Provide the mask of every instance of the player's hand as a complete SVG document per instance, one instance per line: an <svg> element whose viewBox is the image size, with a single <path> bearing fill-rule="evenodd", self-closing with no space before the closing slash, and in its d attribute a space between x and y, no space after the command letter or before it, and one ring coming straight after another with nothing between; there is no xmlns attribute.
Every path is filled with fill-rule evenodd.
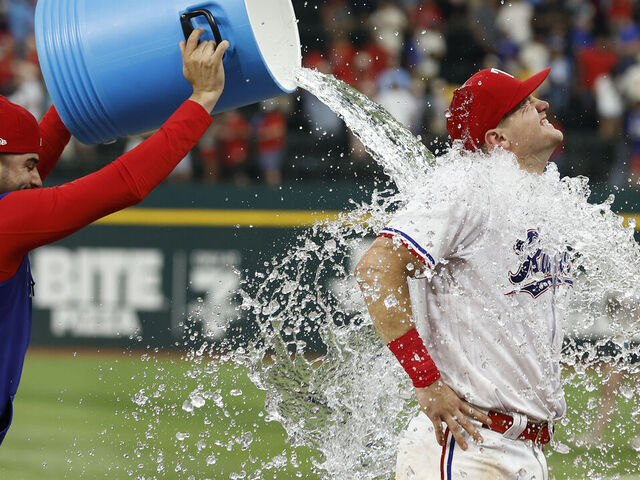
<svg viewBox="0 0 640 480"><path fill-rule="evenodd" d="M213 110L224 89L225 77L222 59L229 46L229 42L223 41L218 45L213 41L199 41L205 29L199 28L193 31L186 42L180 42L183 64L183 73L185 77L193 87L193 93L190 99L199 103L209 112Z"/></svg>
<svg viewBox="0 0 640 480"><path fill-rule="evenodd" d="M468 447L463 432L466 431L476 442L482 442L483 438L470 420L470 417L487 425L491 424L490 418L459 398L453 390L440 379L428 387L422 388L415 388L416 396L423 412L427 415L434 425L436 438L439 445L444 446L445 438L445 431L443 423L447 425L458 445L465 451Z"/></svg>

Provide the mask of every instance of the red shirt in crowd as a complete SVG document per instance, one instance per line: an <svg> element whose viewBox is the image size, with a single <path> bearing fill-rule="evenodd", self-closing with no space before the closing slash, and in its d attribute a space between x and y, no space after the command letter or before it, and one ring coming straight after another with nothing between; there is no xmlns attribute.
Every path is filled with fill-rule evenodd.
<svg viewBox="0 0 640 480"><path fill-rule="evenodd" d="M12 36L7 32L0 32L0 89L5 89L12 83L13 77L14 53L14 41Z"/></svg>
<svg viewBox="0 0 640 480"><path fill-rule="evenodd" d="M284 115L280 112L275 110L265 114L259 122L257 126L258 150L261 154L276 152L284 148L286 143L287 124Z"/></svg>
<svg viewBox="0 0 640 480"><path fill-rule="evenodd" d="M228 167L235 167L246 162L249 154L249 139L251 131L249 122L240 114L233 110L224 114L223 122L220 133L221 137L220 149L222 154L222 163Z"/></svg>
<svg viewBox="0 0 640 480"><path fill-rule="evenodd" d="M329 57L329 61L332 67L333 75L337 78L351 85L355 85L356 77L353 67L353 63L356 52L355 47L350 43L346 41L339 41L333 44Z"/></svg>
<svg viewBox="0 0 640 480"><path fill-rule="evenodd" d="M581 72L581 85L589 89L593 87L598 76L609 73L617 64L619 60L618 56L614 51L595 47L588 47L581 50L578 55L578 62Z"/></svg>

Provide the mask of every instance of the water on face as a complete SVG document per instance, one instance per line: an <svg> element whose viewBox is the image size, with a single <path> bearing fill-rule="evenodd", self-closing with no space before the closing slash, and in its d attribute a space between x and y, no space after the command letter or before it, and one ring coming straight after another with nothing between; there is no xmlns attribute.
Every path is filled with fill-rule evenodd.
<svg viewBox="0 0 640 480"><path fill-rule="evenodd" d="M630 346L624 342L640 334L638 314L640 251L633 237L634 225L625 226L611 210L611 199L599 205L586 202L590 193L587 178L561 178L552 163L541 176L521 171L512 155L507 152L468 154L455 147L436 159L423 144L375 103L334 78L304 68L298 75L298 83L337 112L384 170L398 189L378 188L369 202L355 205L338 219L300 232L297 242L284 254L256 271L243 272L241 312L244 320L254 324L259 333L249 348L233 351L225 358L245 367L252 382L266 392L265 408L268 419L282 424L292 445L309 447L316 451L315 469L321 479L368 479L389 478L393 472L399 436L418 409L408 377L375 333L353 275L353 268L373 238L390 220L394 212L416 198L424 202L456 202L470 191L483 200L489 214L486 228L501 232L509 248L532 227L538 228L541 250L552 252L568 252L572 260L573 294L557 304L558 314L566 317L565 334L582 338L597 324L605 323L608 328L601 336L606 340L615 339L623 352ZM541 326L539 335L532 339L544 354L549 379L555 378L554 367L561 360L567 367L561 381L570 392L593 392L600 380L589 367L600 369L595 347L570 342L562 352L548 347L547 326ZM571 395L567 404L572 418L580 418L578 424L560 423L567 443L555 441L554 450L563 454L593 429L599 404L573 405ZM574 466L605 471L619 460L604 444L602 459L595 461L586 453L576 456ZM184 411L198 409L213 396L194 393L185 397ZM621 391L627 399L640 394L636 383L626 383ZM321 337L323 354L308 338ZM637 366L622 364L625 375L638 370ZM146 404L144 391L136 397L136 403ZM638 469L637 457L632 468Z"/></svg>

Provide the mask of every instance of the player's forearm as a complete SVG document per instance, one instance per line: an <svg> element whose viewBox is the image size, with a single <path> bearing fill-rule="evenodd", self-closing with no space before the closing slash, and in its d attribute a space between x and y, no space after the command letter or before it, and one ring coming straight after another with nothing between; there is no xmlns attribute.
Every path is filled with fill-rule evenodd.
<svg viewBox="0 0 640 480"><path fill-rule="evenodd" d="M42 180L46 178L55 166L63 151L70 139L71 135L60 118L54 106L53 105L44 116L39 126L42 140L42 146L39 155L38 171Z"/></svg>
<svg viewBox="0 0 640 480"><path fill-rule="evenodd" d="M172 172L177 165L196 144L209 127L212 121L210 114L200 105L188 99L157 132L134 149L120 157L117 161L125 168L132 191L138 196L139 201L145 197Z"/></svg>
<svg viewBox="0 0 640 480"><path fill-rule="evenodd" d="M411 304L407 278L411 273L416 271L415 258L405 246L395 243L393 239L379 236L356 268L356 274L364 295L374 325L383 340L408 374L416 388L422 388L430 386L440 378L440 372L428 353L423 341L416 330L412 315Z"/></svg>
<svg viewBox="0 0 640 480"><path fill-rule="evenodd" d="M373 323L383 341L387 344L403 335L415 327L412 316L411 304L407 281L408 272L406 266L414 261L395 247L389 248L392 243L390 239L377 239L373 246L365 255L359 263L356 269L356 275Z"/></svg>

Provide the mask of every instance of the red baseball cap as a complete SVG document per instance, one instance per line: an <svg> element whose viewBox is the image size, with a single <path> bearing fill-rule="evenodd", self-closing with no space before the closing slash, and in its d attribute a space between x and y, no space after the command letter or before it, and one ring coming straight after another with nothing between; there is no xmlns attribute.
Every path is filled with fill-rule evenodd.
<svg viewBox="0 0 640 480"><path fill-rule="evenodd" d="M13 153L17 154L30 153L39 153L42 144L39 126L34 116L24 108L11 102L4 97L0 95L0 153Z"/></svg>
<svg viewBox="0 0 640 480"><path fill-rule="evenodd" d="M550 67L521 82L509 74L494 68L482 70L470 77L464 85L454 91L453 98L446 114L446 124L447 130L452 140L463 140L465 149L474 150L480 147L484 142L485 133L489 130L496 127L505 116L539 87L549 74Z"/></svg>

